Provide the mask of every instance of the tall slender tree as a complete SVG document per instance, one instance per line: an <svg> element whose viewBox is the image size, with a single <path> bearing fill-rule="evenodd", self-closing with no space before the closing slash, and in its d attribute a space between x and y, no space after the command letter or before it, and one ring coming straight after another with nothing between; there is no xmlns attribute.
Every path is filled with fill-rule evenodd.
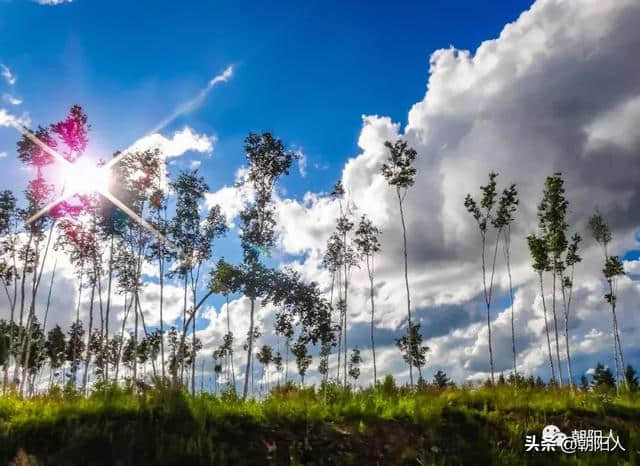
<svg viewBox="0 0 640 466"><path fill-rule="evenodd" d="M374 261L376 253L380 252L380 245L378 238L380 231L371 221L366 215L362 215L356 234L355 242L359 253L364 257L367 269L370 287L369 286L371 310L370 335L372 354L374 385L377 383L377 375L376 358L374 334L375 322L374 287L375 265Z"/></svg>
<svg viewBox="0 0 640 466"><path fill-rule="evenodd" d="M228 229L218 204L210 208L204 220L200 217L200 204L204 199L204 195L209 189L203 178L195 171L182 172L172 184L173 189L176 193L176 213L172 228L172 237L177 248L177 274L183 280L185 297L184 301L183 320L187 324L187 313L191 322L192 348L192 355L194 362L197 355L194 350L196 346L196 318L199 283L203 264L211 258L212 250L212 241L217 237L224 235ZM191 392L195 395L195 361L191 368ZM189 286L192 306L187 308L187 286ZM188 329L185 324L183 328L183 342L186 336Z"/></svg>
<svg viewBox="0 0 640 466"><path fill-rule="evenodd" d="M168 198L165 186L165 177L164 170L157 170L156 177L153 193L150 199L151 217L150 222L153 226L163 237L155 237L150 246L150 250L147 259L151 261L157 261L158 267L159 289L159 301L158 306L159 310L160 332L160 354L161 376L164 383L165 380L165 355L164 336L165 332L164 327L164 294L165 276L167 273L167 266L173 257L173 251L166 240L170 233L171 225L167 216Z"/></svg>
<svg viewBox="0 0 640 466"><path fill-rule="evenodd" d="M495 218L491 222L498 232L503 232L504 239L503 246L508 277L511 309L511 327L512 345L513 367L513 374L517 379L517 357L516 344L515 323L514 300L510 256L511 228L519 201L517 197L518 194L515 183L508 188L503 190L502 194L499 200Z"/></svg>
<svg viewBox="0 0 640 466"><path fill-rule="evenodd" d="M229 296L238 292L242 286L242 279L241 270L233 265L227 262L222 258L217 263L215 269L211 270L210 281L210 287L215 293L223 295L225 299L227 333L224 337L225 350L230 363L231 373L231 377L229 381L234 380L232 385L235 391L235 382L236 378L233 357L233 334L231 330L231 324L229 304Z"/></svg>
<svg viewBox="0 0 640 466"><path fill-rule="evenodd" d="M549 360L552 378L551 381L556 381L555 367L551 349L551 342L550 338L544 287L544 279L543 274L551 269L547 244L544 239L534 234L532 234L527 237L528 246L532 260L532 266L535 272L538 274L544 318Z"/></svg>
<svg viewBox="0 0 640 466"><path fill-rule="evenodd" d="M277 180L283 175L288 174L295 154L286 150L284 144L269 133L259 134L250 133L245 140L245 154L248 165L245 183L250 185L254 193L254 200L246 206L240 215L241 225L241 243L243 251L243 282L244 294L250 299L250 321L248 333L249 336L243 393L243 399L247 396L251 358L253 350L253 331L256 300L265 294L269 290L268 270L261 262L261 254L267 254L275 241L274 227L276 222L272 196Z"/></svg>
<svg viewBox="0 0 640 466"><path fill-rule="evenodd" d="M581 236L576 232L572 237L566 253L565 259L559 267L563 302L563 310L565 329L565 342L570 386L573 389L575 385L573 367L571 356L569 332L569 324L574 282L575 269L575 265L583 260L578 253L579 249L579 245L582 240ZM567 269L569 270L568 275L564 275Z"/></svg>
<svg viewBox="0 0 640 466"><path fill-rule="evenodd" d="M593 237L601 248L604 259L604 266L602 270L604 276L607 283L607 291L604 296L606 301L610 306L612 317L612 334L614 353L614 359L616 370L616 383L620 380L625 366L619 330L617 314L617 285L618 277L625 274L622 262L618 256L611 256L609 252L609 247L612 240L612 234L609 227L600 213L596 212L590 219L588 225ZM626 379L623 378L626 385Z"/></svg>
<svg viewBox="0 0 640 466"><path fill-rule="evenodd" d="M540 227L543 237L547 244L547 249L551 259L552 285L552 312L554 324L555 346L558 368L559 383L563 385L563 375L561 362L557 313L556 309L557 295L557 278L562 276L562 257L568 246L568 242L566 233L568 226L566 218L568 203L565 197L564 181L560 173L556 173L546 178L543 196L538 208L538 215Z"/></svg>
<svg viewBox="0 0 640 466"><path fill-rule="evenodd" d="M410 291L408 273L408 262L407 231L403 206L409 188L413 186L414 184L417 171L414 165L417 153L413 148L409 147L407 142L399 139L394 144L389 141L385 141L385 146L389 152L389 157L386 163L382 164L382 173L389 185L395 189L398 202L403 234L404 278L405 283L407 303L407 315L408 319L407 336L411 332L412 324ZM413 387L413 364L409 365L410 382Z"/></svg>
<svg viewBox="0 0 640 466"><path fill-rule="evenodd" d="M491 379L491 383L495 384L494 371L494 365L491 322L491 309L493 285L498 247L500 239L500 235L504 226L504 221L498 222L494 212L496 206L498 193L496 179L498 174L490 171L488 184L480 187L482 194L479 205L469 193L465 196L464 206L477 222L481 241L481 266L482 274L483 294L487 312L488 347ZM487 280L488 271L487 266L486 251L488 244L487 238L489 224L493 225L496 229L495 245L491 265L489 279Z"/></svg>
<svg viewBox="0 0 640 466"><path fill-rule="evenodd" d="M420 330L420 324L412 324L407 335L405 335L400 338L396 339L396 345L402 353L406 363L417 368L419 373L419 380L423 382L422 369L426 363L426 353L430 350L428 346L422 344L423 339Z"/></svg>

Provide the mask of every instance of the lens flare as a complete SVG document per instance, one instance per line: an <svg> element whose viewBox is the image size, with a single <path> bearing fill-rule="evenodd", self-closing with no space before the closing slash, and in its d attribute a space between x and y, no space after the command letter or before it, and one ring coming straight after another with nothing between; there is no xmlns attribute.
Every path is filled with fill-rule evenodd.
<svg viewBox="0 0 640 466"><path fill-rule="evenodd" d="M63 172L63 180L66 193L87 194L94 192L98 192L103 193L108 191L110 187L110 172L102 167L95 166L88 160L80 159L72 164L65 165Z"/></svg>

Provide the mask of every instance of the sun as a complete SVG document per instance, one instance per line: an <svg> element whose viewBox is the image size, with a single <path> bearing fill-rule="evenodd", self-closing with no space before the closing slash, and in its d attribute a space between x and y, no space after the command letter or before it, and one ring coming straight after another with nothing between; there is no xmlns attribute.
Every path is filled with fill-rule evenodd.
<svg viewBox="0 0 640 466"><path fill-rule="evenodd" d="M89 194L95 192L103 193L108 191L110 186L110 170L94 165L89 161L81 158L74 163L66 165L63 171L63 179L65 191L70 194Z"/></svg>

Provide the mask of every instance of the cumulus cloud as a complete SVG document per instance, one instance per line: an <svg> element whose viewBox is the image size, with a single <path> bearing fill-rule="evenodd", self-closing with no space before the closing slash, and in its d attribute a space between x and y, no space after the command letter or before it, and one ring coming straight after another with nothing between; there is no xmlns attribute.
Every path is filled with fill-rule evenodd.
<svg viewBox="0 0 640 466"><path fill-rule="evenodd" d="M3 64L0 64L0 75L4 78L7 83L8 84L12 86L17 82L17 78L7 66Z"/></svg>
<svg viewBox="0 0 640 466"><path fill-rule="evenodd" d="M212 152L216 137L196 133L190 126L185 126L182 130L174 132L172 136L168 138L159 133L154 133L137 140L126 151L142 151L150 149L159 149L168 158L177 157L181 156L187 152L192 151L208 154Z"/></svg>
<svg viewBox="0 0 640 466"><path fill-rule="evenodd" d="M409 233L409 263L414 310L432 349L429 362L461 378L480 379L488 375L486 315L479 298L481 287L477 231L462 203L466 192L477 193L491 169L498 171L501 186L517 182L521 203L512 234L513 281L516 287L515 318L517 328L520 371L546 373L545 333L539 293L524 240L537 226L535 211L546 175L562 172L566 181L571 231L580 231L584 238L584 259L577 272L571 333L578 370L588 357L611 360L607 338L610 316L603 298L601 253L589 237L585 221L596 208L606 213L617 241L613 247L617 254L639 246L633 233L640 228L639 143L635 129L640 121L640 66L632 56L640 44L640 36L635 25L640 18L640 6L635 2L600 3L541 0L504 29L497 39L483 42L475 52L447 48L432 53L426 95L411 108L405 128L383 116L364 116L359 141L361 153L346 163L341 175L355 219L365 212L382 230L382 251L377 264L377 301L380 331L398 331L406 318L403 310L402 247L397 201L379 171L385 156L384 141L402 137L418 150L416 183L408 195L405 206ZM320 268L323 247L334 226L339 207L325 195L309 192L302 200L280 199L278 205L280 245L287 254L304 254L296 267L328 287L329 275ZM497 369L508 371L511 366L510 308L507 300L499 299L508 290L503 260L499 257L492 320ZM631 312L639 291L637 282L626 278L619 283L623 340L630 355L640 351L632 335L637 330ZM353 272L352 332L366 322L367 277L362 270ZM600 339L586 337L593 328L606 332ZM636 263L626 263L629 273L638 269ZM390 336L381 346L393 344ZM396 368L402 367L397 351ZM613 70L620 79L611 80Z"/></svg>
<svg viewBox="0 0 640 466"><path fill-rule="evenodd" d="M236 173L235 180L235 184L231 186L225 186L214 192L205 194L205 200L208 208L219 205L228 225L234 227L234 220L249 201L253 200L253 192L249 185L243 182L246 176L246 170L241 168Z"/></svg>
<svg viewBox="0 0 640 466"><path fill-rule="evenodd" d="M8 155L9 154L5 151L0 151L0 159L2 158L6 158Z"/></svg>

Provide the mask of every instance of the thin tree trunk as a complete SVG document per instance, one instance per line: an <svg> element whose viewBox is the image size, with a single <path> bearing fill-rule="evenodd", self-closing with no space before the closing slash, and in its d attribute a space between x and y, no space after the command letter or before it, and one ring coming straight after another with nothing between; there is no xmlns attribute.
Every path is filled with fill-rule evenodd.
<svg viewBox="0 0 640 466"><path fill-rule="evenodd" d="M541 292L545 325L545 329L548 346L548 352L550 364L552 375L552 379L555 383L556 378L553 359L552 355L550 339L546 305L544 292L543 279L542 272L540 272L539 277Z"/></svg>
<svg viewBox="0 0 640 466"><path fill-rule="evenodd" d="M574 387L573 376L573 371L570 352L569 333L569 318L568 313L565 313L565 340L566 350L568 369L569 384L572 391Z"/></svg>
<svg viewBox="0 0 640 466"><path fill-rule="evenodd" d="M559 380L561 387L564 383L563 378L559 346L559 337L557 320L556 307L556 275L557 263L554 257L553 264L553 283L552 306L552 311L554 323L554 327L556 348L556 355L558 363L558 368Z"/></svg>
<svg viewBox="0 0 640 466"><path fill-rule="evenodd" d="M404 273L407 302L408 328L408 334L410 334L410 330L412 325L411 310L410 290L408 276L408 259L407 242L406 227L403 208L403 200L398 186L396 190L399 203L399 207L403 234L403 245L404 267ZM413 361L409 364L410 374L410 384L413 388Z"/></svg>
<svg viewBox="0 0 640 466"><path fill-rule="evenodd" d="M513 363L514 379L517 384L517 355L516 346L515 323L514 300L511 269L510 264L510 225L507 225L507 230L505 233L505 244L504 242L505 259L507 270L509 285L511 305L511 323L512 345Z"/></svg>
<svg viewBox="0 0 640 466"><path fill-rule="evenodd" d="M119 369L123 346L124 344L124 332L127 319L130 311L131 303L127 304L127 295L125 292L124 305L124 316L121 327L120 338L120 342L116 361L115 374L115 381L117 385L119 376Z"/></svg>
<svg viewBox="0 0 640 466"><path fill-rule="evenodd" d="M18 337L20 337L19 329L23 327L24 319L24 312L26 292L25 289L26 275L27 265L33 237L33 233L31 230L27 244L24 261L23 262L23 269L21 275L21 288L20 297L21 295L18 333ZM20 342L21 351L16 357L13 378L13 384L17 386L20 362L22 362L22 342ZM11 341L9 346L11 347Z"/></svg>
<svg viewBox="0 0 640 466"><path fill-rule="evenodd" d="M347 341L347 325L348 303L348 267L347 246L347 242L346 231L343 235L343 240L344 258L343 262L344 270L344 307L343 324L344 342L343 346L344 356L343 366L344 372L343 376L344 380L344 386L347 387L347 354L348 350Z"/></svg>
<svg viewBox="0 0 640 466"><path fill-rule="evenodd" d="M160 295L159 309L160 319L160 330L161 338L160 342L161 356L161 372L163 384L165 380L165 362L164 339L164 322L163 318L164 284L164 245L161 245L161 255L159 261L159 267Z"/></svg>
<svg viewBox="0 0 640 466"><path fill-rule="evenodd" d="M89 367L91 359L91 351L90 346L92 334L93 326L93 314L95 294L96 287L95 276L93 285L92 283L92 288L90 301L89 316L89 323L87 340L86 353L85 364L83 378L83 385L82 390L84 395L86 396L87 390L88 375Z"/></svg>
<svg viewBox="0 0 640 466"><path fill-rule="evenodd" d="M231 372L233 380L234 392L235 390L235 373L233 357L233 349L229 347L228 352L229 350L229 355L231 370ZM230 322L229 299L229 294L225 295L226 301L227 326L227 332L230 336L231 333L230 328Z"/></svg>
<svg viewBox="0 0 640 466"><path fill-rule="evenodd" d="M491 316L490 311L492 299L492 289L494 277L498 246L501 233L501 229L499 229L496 236L490 280L488 287L486 281L486 262L485 258L486 254L486 233L481 232L482 244L482 273L484 293L487 310L488 347L489 353L491 380L491 384L495 385L494 364L492 344Z"/></svg>
<svg viewBox="0 0 640 466"><path fill-rule="evenodd" d="M135 386L137 379L137 354L138 342L139 320L138 314L139 302L139 296L137 290L135 290L133 300L134 298L134 330L133 339L134 341L133 346L134 350L133 365L132 377L133 385Z"/></svg>
<svg viewBox="0 0 640 466"><path fill-rule="evenodd" d="M109 342L109 326L110 314L111 300L112 288L113 266L114 237L112 232L110 240L109 265L108 274L108 281L107 298L105 314L105 329L104 336L103 345L105 345L104 353L106 354L106 346ZM105 367L104 381L109 381L109 364L107 359Z"/></svg>
<svg viewBox="0 0 640 466"><path fill-rule="evenodd" d="M341 361L342 347L342 331L343 321L342 312L343 312L342 308L339 308L339 313L338 317L339 321L337 353L337 363L336 382L339 383L340 381ZM341 279L341 273L338 267L338 300L340 303L341 297L342 288Z"/></svg>
<svg viewBox="0 0 640 466"><path fill-rule="evenodd" d="M376 357L374 335L374 321L375 317L374 296L374 266L373 259L374 261L373 254L371 257L367 256L366 261L368 274L370 282L370 293L371 311L371 315L370 336L372 352L373 370L373 385L375 386L377 382L377 376Z"/></svg>
<svg viewBox="0 0 640 466"><path fill-rule="evenodd" d="M248 390L249 379L249 375L253 345L253 338L254 318L255 302L255 298L250 298L251 305L250 312L250 320L247 356L247 360L245 374L245 378L243 390L243 399L246 399Z"/></svg>
<svg viewBox="0 0 640 466"><path fill-rule="evenodd" d="M76 329L79 324L80 320L80 310L82 294L83 270L83 265L81 262L80 271L80 276L78 288L78 299L76 311ZM77 353L77 345L74 344L72 347L72 360L71 362L74 368L73 373L73 385L76 389L77 376L77 372L79 365L75 363L79 360Z"/></svg>

